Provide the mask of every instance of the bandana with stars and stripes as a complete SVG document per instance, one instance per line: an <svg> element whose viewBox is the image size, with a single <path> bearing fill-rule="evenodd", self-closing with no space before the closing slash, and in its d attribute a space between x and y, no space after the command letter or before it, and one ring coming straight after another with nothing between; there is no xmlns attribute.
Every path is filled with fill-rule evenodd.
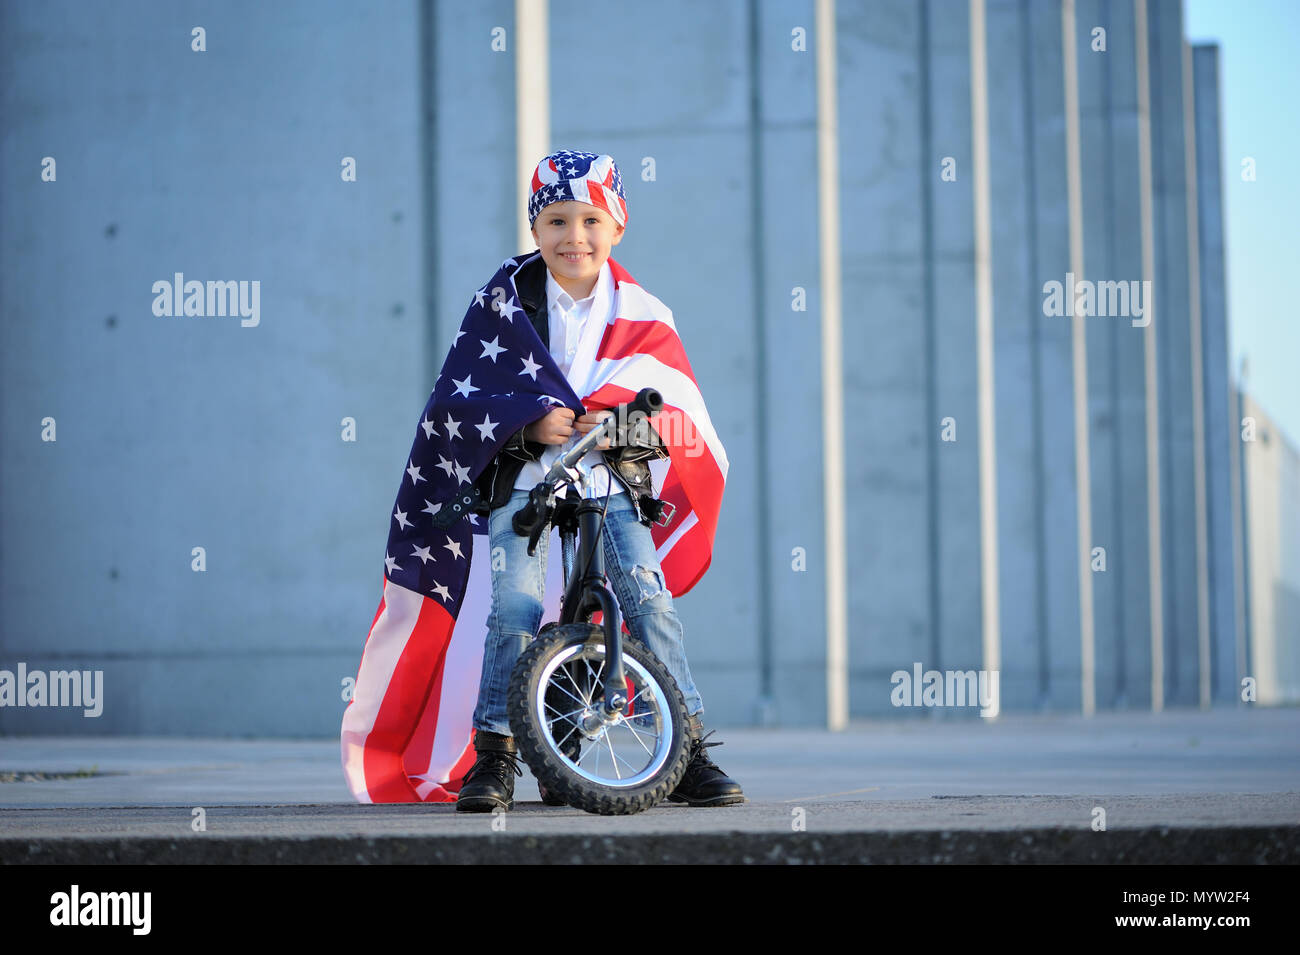
<svg viewBox="0 0 1300 955"><path fill-rule="evenodd" d="M560 150L542 160L533 171L528 211L530 227L534 224L541 210L551 203L565 201L580 201L604 210L620 225L627 226L627 206L620 171L611 156L568 150Z"/></svg>

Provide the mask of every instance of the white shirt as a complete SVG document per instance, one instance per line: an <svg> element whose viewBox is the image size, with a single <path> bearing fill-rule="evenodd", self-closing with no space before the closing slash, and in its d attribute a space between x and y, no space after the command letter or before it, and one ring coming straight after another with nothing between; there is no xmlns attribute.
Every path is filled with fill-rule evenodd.
<svg viewBox="0 0 1300 955"><path fill-rule="evenodd" d="M580 396L582 383L574 381L571 371L575 358L580 352L593 360L614 306L614 284L607 260L602 266L590 294L581 300L576 300L560 286L548 268L546 284L550 353L561 371ZM584 437L576 428L569 441L561 445L547 445L539 461L527 461L518 474L514 488L530 490L540 482L559 457ZM603 498L610 487L611 479L601 451L597 449L587 453L579 462L592 469L591 474L596 492ZM628 493L615 479L612 486L612 494ZM570 489L566 485L559 490L559 497L567 497ZM577 478L576 468L568 472Z"/></svg>

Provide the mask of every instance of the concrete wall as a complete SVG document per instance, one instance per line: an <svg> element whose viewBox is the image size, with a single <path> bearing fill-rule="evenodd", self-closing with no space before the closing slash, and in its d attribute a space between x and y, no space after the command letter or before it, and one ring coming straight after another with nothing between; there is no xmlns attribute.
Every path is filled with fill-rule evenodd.
<svg viewBox="0 0 1300 955"><path fill-rule="evenodd" d="M1001 0L988 4L988 41L990 122L997 410L1002 705L1009 709L1077 707L1080 700L1080 611L1078 518L1071 329L1069 319L1044 316L1042 285L1053 278L1063 282L1070 256L1061 11L1057 5Z"/></svg>
<svg viewBox="0 0 1300 955"><path fill-rule="evenodd" d="M981 667L979 616L978 430L975 387L969 29L966 3L953 0L838 5L841 185L845 319L846 478L854 584L850 604L850 702L854 715L890 712L890 675L898 669ZM955 162L955 182L942 179L945 158ZM945 441L945 418L953 427Z"/></svg>
<svg viewBox="0 0 1300 955"><path fill-rule="evenodd" d="M381 525L416 418L428 392L422 239L419 40L414 2L335 6L326 22L316 5L263 3L114 5L44 2L0 6L0 59L5 61L2 230L0 457L0 667L103 669L105 706L98 720L55 709L0 709L0 732L328 735L338 729L341 678L353 675L381 580ZM188 280L260 281L260 324L245 328L238 317L156 317L152 285L179 272ZM191 29L205 28L207 52L191 51ZM356 158L357 182L343 182L340 163ZM42 158L55 159L57 180L41 181ZM356 420L356 442L340 440L345 416ZM192 548L206 553L206 571L191 570ZM46 417L57 423L57 441L41 440Z"/></svg>
<svg viewBox="0 0 1300 955"><path fill-rule="evenodd" d="M1187 138L1184 120L1183 42L1181 0L1148 0L1155 269L1153 280L1159 384L1160 476L1164 642L1164 702L1168 705L1196 705L1199 701L1201 631L1197 611L1201 585L1196 526L1205 516L1197 511L1195 489L1198 462L1194 431L1195 408L1202 400L1193 377L1194 318L1192 313L1187 182Z"/></svg>
<svg viewBox="0 0 1300 955"><path fill-rule="evenodd" d="M1210 638L1212 649L1212 696L1216 702L1238 702L1244 659L1244 616L1241 612L1242 549L1236 460L1240 453L1239 425L1233 413L1226 294L1221 145L1219 61L1217 45L1194 46L1192 54L1195 101L1200 313L1202 334L1207 505L1207 560Z"/></svg>
<svg viewBox="0 0 1300 955"><path fill-rule="evenodd" d="M1149 480L1147 384L1145 354L1147 329L1128 316L1097 315L1086 319L1092 538L1089 542L1090 563L1094 591L1097 706L1102 709L1150 707L1152 698L1150 510L1147 489ZM1109 0L1079 0L1076 18L1080 108L1084 281L1128 282L1143 279L1143 251L1142 194L1136 12L1133 4ZM1095 29L1104 30L1105 49L1096 49Z"/></svg>
<svg viewBox="0 0 1300 955"><path fill-rule="evenodd" d="M814 3L804 0L780 4L750 3L750 129L748 165L752 199L749 229L739 246L747 246L757 305L755 343L761 368L739 413L762 424L751 429L759 457L755 464L757 547L751 604L760 612L752 625L758 637L759 678L754 717L756 721L816 725L825 721L827 710L825 632L826 622L822 458L820 250L817 237L816 64L811 39L804 50L793 50L795 29L813 35ZM849 563L850 587L858 589L860 561ZM846 308L846 324L857 324L863 312ZM738 701L737 717L750 698L749 693ZM797 312L797 288L807 297Z"/></svg>
<svg viewBox="0 0 1300 955"><path fill-rule="evenodd" d="M824 583L821 490L819 294L816 234L815 54L792 49L792 28L812 29L812 3L698 5L684 0L644 7L609 6L628 44L585 44L575 57L575 35L563 25L591 18L590 4L556 0L550 4L552 146L609 151L621 164L629 208L628 231L614 256L671 309L731 464L711 570L691 593L679 599L691 664L711 719L729 724L776 720L811 724L825 720ZM792 311L794 287L806 290L807 311ZM793 561L796 547L805 552L806 570Z"/></svg>
<svg viewBox="0 0 1300 955"><path fill-rule="evenodd" d="M417 417L471 292L516 245L515 4L407 0L358 10L341 3L97 6L27 2L0 7L4 86L0 405L0 667L104 669L107 701L97 721L59 710L0 709L0 731L330 736L337 732L343 678L353 676L381 583L382 526ZM1215 700L1229 701L1243 671L1284 700L1294 683L1292 536L1231 529L1234 512L1269 521L1272 487L1290 488L1287 466L1232 459L1214 70L1200 50L1185 77L1178 0L1148 0L1149 42L1140 52L1132 0L986 0L991 252L996 567L981 536L976 207L969 0L840 0L835 5L845 461L850 712L856 716L973 716L974 709L895 709L889 676L899 669L979 669L997 651L1004 708L1068 711L1151 706L1153 673L1170 705L1196 704L1209 659ZM818 725L826 719L826 514L823 489L817 66L813 0L597 5L594 18L630 42L576 45L570 24L593 16L590 4L550 0L550 146L608 150L622 165L631 218L617 258L672 310L731 464L711 572L680 603L693 668L713 724ZM1144 278L1142 203L1152 207L1158 370L1147 380L1144 330L1119 317L1084 321L1085 380L1076 381L1072 322L1043 314L1043 283L1066 279ZM191 279L260 280L262 320L154 316L152 284L179 272ZM1150 62L1151 190L1143 192L1139 52ZM1077 120L1080 203L1072 214L1067 130ZM999 615L986 633L982 586L996 572ZM1105 570L1080 575L1092 547L1105 548ZM1067 98L1067 63L1076 63L1077 114ZM1195 414L1204 409L1202 490ZM357 182L339 177L344 156L357 159ZM205 27L207 52L191 51L193 27ZM57 181L41 181L44 156L57 159ZM45 418L57 421L57 441L41 440ZM1106 50L1091 49L1095 26L1106 28ZM1073 8L1073 60L1062 45Z"/></svg>

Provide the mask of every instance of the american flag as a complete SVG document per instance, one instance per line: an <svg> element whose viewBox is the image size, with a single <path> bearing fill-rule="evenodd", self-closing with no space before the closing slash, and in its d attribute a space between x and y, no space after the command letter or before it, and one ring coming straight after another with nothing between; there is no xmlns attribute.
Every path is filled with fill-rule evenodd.
<svg viewBox="0 0 1300 955"><path fill-rule="evenodd" d="M474 759L472 728L490 600L490 558L474 561L475 542L486 547L487 519L468 513L449 522L442 508L455 506L513 433L558 406L569 406L577 416L630 401L642 387L655 387L664 396L664 411L651 419L670 456L650 463L659 497L677 508L665 525L650 528L669 591L686 594L708 568L729 463L714 429L668 308L644 290L612 258L608 260L615 286L614 309L594 354L578 352L567 381L524 313L514 283L515 272L541 254L535 251L507 259L491 280L475 293L418 424L389 523L382 596L366 640L352 696L342 717L341 760L348 787L359 802L453 801ZM556 619L559 587L553 561L544 619Z"/></svg>

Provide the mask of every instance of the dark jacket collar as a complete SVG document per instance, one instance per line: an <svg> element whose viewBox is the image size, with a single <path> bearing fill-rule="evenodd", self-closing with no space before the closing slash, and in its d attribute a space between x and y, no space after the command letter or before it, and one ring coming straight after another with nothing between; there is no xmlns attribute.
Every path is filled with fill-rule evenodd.
<svg viewBox="0 0 1300 955"><path fill-rule="evenodd" d="M522 305L544 345L549 349L549 316L547 311L546 288L547 268L543 259L539 254L520 268L514 276L515 285Z"/></svg>

